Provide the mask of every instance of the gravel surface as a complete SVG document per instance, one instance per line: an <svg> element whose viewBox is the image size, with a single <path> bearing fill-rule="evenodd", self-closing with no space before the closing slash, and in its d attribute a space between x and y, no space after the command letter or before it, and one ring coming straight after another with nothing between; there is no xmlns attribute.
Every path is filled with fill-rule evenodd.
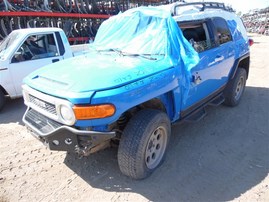
<svg viewBox="0 0 269 202"><path fill-rule="evenodd" d="M141 181L131 180L120 173L117 163L117 148L110 148L85 158L79 159L74 155L49 150L32 136L28 133L21 120L25 109L22 99L10 100L0 115L0 201L133 201L269 201L269 108L269 37L257 35L253 36L255 43L251 48L251 68L246 90L239 106L232 108L223 106L215 107L207 107L207 116L197 123L186 123L173 126L171 141L166 160L162 166L150 177Z"/></svg>

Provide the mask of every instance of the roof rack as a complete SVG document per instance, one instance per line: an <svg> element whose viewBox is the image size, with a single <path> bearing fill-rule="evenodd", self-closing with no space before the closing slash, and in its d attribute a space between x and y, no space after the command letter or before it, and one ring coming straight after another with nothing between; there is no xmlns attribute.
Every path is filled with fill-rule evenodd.
<svg viewBox="0 0 269 202"><path fill-rule="evenodd" d="M176 12L179 7L190 6L202 6L200 10L200 11L204 11L206 9L220 9L231 12L236 12L233 9L233 8L225 6L225 4L224 3L214 2L184 2L183 0L183 3L181 2L178 4L174 6L174 15L175 15L178 13Z"/></svg>

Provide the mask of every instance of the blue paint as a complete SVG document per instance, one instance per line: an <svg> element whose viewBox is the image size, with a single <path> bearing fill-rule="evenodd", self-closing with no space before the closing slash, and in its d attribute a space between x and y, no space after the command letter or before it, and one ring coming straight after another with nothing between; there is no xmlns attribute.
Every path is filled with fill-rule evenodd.
<svg viewBox="0 0 269 202"><path fill-rule="evenodd" d="M154 98L161 100L165 107L166 111L172 122L180 119L180 112L190 107L203 99L227 83L234 61L249 51L248 45L239 20L228 20L228 24L233 40L227 43L209 49L198 54L184 37L176 21L171 17L170 13L163 10L151 7L140 7L112 17L102 24L97 34L95 41L91 46L92 50L87 54L52 64L29 75L24 81L27 85L39 91L50 95L68 100L73 104L94 104L111 103L117 108L114 115L108 118L76 121L75 125L79 127L93 127L94 130L107 131L108 125L118 120L123 113L140 104ZM202 79L199 84L193 83L193 77L197 73ZM208 30L211 35L216 34L212 25Z"/></svg>

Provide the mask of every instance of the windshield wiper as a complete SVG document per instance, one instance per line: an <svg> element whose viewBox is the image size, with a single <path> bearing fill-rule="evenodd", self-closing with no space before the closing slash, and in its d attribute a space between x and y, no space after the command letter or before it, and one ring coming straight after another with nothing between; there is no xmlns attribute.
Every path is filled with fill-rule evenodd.
<svg viewBox="0 0 269 202"><path fill-rule="evenodd" d="M100 49L102 50L96 49L96 51L101 52L114 52L121 53L121 51L117 49L112 48L108 49Z"/></svg>
<svg viewBox="0 0 269 202"><path fill-rule="evenodd" d="M126 54L126 56L131 56L140 57L150 60L156 60L158 59L150 56L152 55L148 54Z"/></svg>
<svg viewBox="0 0 269 202"><path fill-rule="evenodd" d="M163 55L164 57L164 54L142 54L132 53L122 52L121 50L112 48L113 49L100 50L96 50L99 52L112 51L120 55L121 56L129 56L140 57L150 60L157 60L157 58L151 56L154 55Z"/></svg>
<svg viewBox="0 0 269 202"><path fill-rule="evenodd" d="M123 55L122 51L121 51L117 49L112 49L114 48L110 49L98 50L95 51L102 52L116 52L117 53L121 56L123 56Z"/></svg>
<svg viewBox="0 0 269 202"><path fill-rule="evenodd" d="M142 57L149 60L157 60L157 58L151 56L154 55L163 55L164 57L164 54L139 54L127 53L123 53L123 55L127 56Z"/></svg>
<svg viewBox="0 0 269 202"><path fill-rule="evenodd" d="M121 56L123 56L124 55L121 50L115 49L111 49L109 50L117 53Z"/></svg>

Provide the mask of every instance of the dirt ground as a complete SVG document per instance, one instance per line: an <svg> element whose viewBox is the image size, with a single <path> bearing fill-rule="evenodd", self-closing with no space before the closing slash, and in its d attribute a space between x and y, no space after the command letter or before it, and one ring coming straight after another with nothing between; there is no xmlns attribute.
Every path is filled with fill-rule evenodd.
<svg viewBox="0 0 269 202"><path fill-rule="evenodd" d="M251 48L251 69L245 93L239 106L232 108L223 106L207 108L207 116L197 123L185 123L172 127L172 136L166 160L162 166L150 177L141 181L134 181L122 175L119 170L116 157L117 153L116 148L107 149L82 159L64 152L53 152L48 150L38 141L28 133L21 120L25 109L22 99L10 100L0 115L0 201L146 201L252 201L269 201L269 68L269 37L255 35L253 38L255 43Z"/></svg>

